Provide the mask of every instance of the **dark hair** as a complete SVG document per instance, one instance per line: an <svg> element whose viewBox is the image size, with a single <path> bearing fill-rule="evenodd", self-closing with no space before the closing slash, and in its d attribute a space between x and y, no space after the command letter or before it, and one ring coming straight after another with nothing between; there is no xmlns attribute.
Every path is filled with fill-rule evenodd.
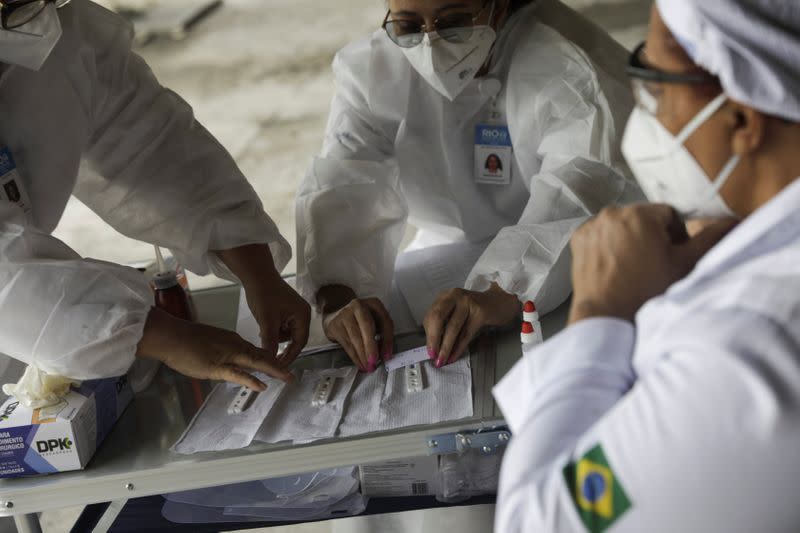
<svg viewBox="0 0 800 533"><path fill-rule="evenodd" d="M509 7L509 16L513 15L516 12L529 4L533 3L537 0L510 0Z"/></svg>
<svg viewBox="0 0 800 533"><path fill-rule="evenodd" d="M487 157L485 164L485 169L489 170L489 161L494 158L497 162L498 168L498 170L502 171L503 169L503 164L501 158L497 155L493 153Z"/></svg>

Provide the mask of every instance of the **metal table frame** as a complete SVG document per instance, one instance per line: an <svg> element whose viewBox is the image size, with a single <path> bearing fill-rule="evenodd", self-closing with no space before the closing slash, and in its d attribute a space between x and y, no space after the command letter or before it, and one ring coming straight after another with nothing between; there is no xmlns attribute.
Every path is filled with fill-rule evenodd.
<svg viewBox="0 0 800 533"><path fill-rule="evenodd" d="M187 425L198 405L198 385L165 369L149 389L135 399L85 470L45 476L0 480L0 516L13 516L19 533L41 532L37 513L59 508L105 502L112 503L94 531L106 531L129 499L133 498L277 477L318 470L429 455L429 441L434 436L494 428L504 423L491 397L491 386L522 356L517 331L495 334L483 342L473 357L475 414L471 419L347 438L336 438L305 445L279 445L255 444L243 450L181 456L167 451ZM231 286L194 293L201 322L229 329L234 329L239 297L239 287ZM545 335L553 334L563 327L567 310L563 308L546 318L543 324ZM194 405L185 405L193 392L195 397ZM495 362L480 367L481 361ZM211 388L206 383L204 395Z"/></svg>

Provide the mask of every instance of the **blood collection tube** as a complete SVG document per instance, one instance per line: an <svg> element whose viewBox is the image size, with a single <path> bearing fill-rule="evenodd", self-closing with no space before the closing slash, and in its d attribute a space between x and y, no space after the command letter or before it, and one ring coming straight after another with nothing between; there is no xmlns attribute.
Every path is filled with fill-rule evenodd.
<svg viewBox="0 0 800 533"><path fill-rule="evenodd" d="M193 320L193 315L191 306L186 292L180 283L177 274L174 270L168 270L165 265L160 249L156 247L156 252L159 268L159 272L154 276L152 281L154 288L154 302L156 307L178 318L186 320Z"/></svg>

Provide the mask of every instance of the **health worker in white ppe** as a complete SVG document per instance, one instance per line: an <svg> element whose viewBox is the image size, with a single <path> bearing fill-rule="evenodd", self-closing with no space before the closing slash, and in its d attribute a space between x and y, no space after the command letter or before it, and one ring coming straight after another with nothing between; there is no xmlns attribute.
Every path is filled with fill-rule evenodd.
<svg viewBox="0 0 800 533"><path fill-rule="evenodd" d="M568 329L526 354L497 387L494 394L514 434L502 468L495 529L499 532L603 533L773 533L797 531L800 515L797 499L800 476L800 178L800 5L794 0L657 0L647 40L632 56L629 69L639 104L628 125L622 149L648 197L656 203L608 210L576 232L572 242L574 292Z"/></svg>
<svg viewBox="0 0 800 533"><path fill-rule="evenodd" d="M533 299L545 314L565 301L570 293L568 244L571 232L602 207L639 198L637 186L625 178L626 169L619 150L622 130L633 104L622 68L627 53L606 34L556 0L392 0L382 29L341 49L333 63L337 86L322 152L313 162L297 196L298 284L301 294L323 311L325 334L342 345L363 371L374 371L380 359L392 357L393 323L385 305L392 282L396 258L408 221L421 231L412 247L461 242L484 243L485 249L464 284L438 295L424 319L429 355L439 367L462 357L471 341L484 327L505 325L520 313L520 300ZM504 171L490 172L485 162L495 154Z"/></svg>
<svg viewBox="0 0 800 533"><path fill-rule="evenodd" d="M261 383L249 374L252 369L289 380L284 364L298 353L307 340L310 308L279 276L292 251L226 150L194 119L191 108L174 93L160 86L145 62L131 51L132 29L122 18L87 0L64 1L0 1L0 329L0 352L29 364L27 384L51 376L86 379L123 375L138 357L159 359L179 372L198 378L224 379L260 389ZM83 258L51 235L73 194L122 234L171 249L179 262L200 275L210 273L243 283L249 303L263 330L264 349L254 347L234 334L177 319L153 308L153 295L144 276L134 269ZM278 341L291 338L294 346L284 361L275 359Z"/></svg>

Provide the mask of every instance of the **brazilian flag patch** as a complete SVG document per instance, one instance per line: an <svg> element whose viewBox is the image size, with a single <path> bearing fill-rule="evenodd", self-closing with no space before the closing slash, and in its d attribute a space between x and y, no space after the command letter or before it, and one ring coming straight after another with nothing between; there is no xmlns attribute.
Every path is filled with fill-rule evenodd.
<svg viewBox="0 0 800 533"><path fill-rule="evenodd" d="M564 476L580 517L590 533L602 533L612 526L632 505L623 487L615 475L600 445L598 445L576 462L568 464L563 471Z"/></svg>

